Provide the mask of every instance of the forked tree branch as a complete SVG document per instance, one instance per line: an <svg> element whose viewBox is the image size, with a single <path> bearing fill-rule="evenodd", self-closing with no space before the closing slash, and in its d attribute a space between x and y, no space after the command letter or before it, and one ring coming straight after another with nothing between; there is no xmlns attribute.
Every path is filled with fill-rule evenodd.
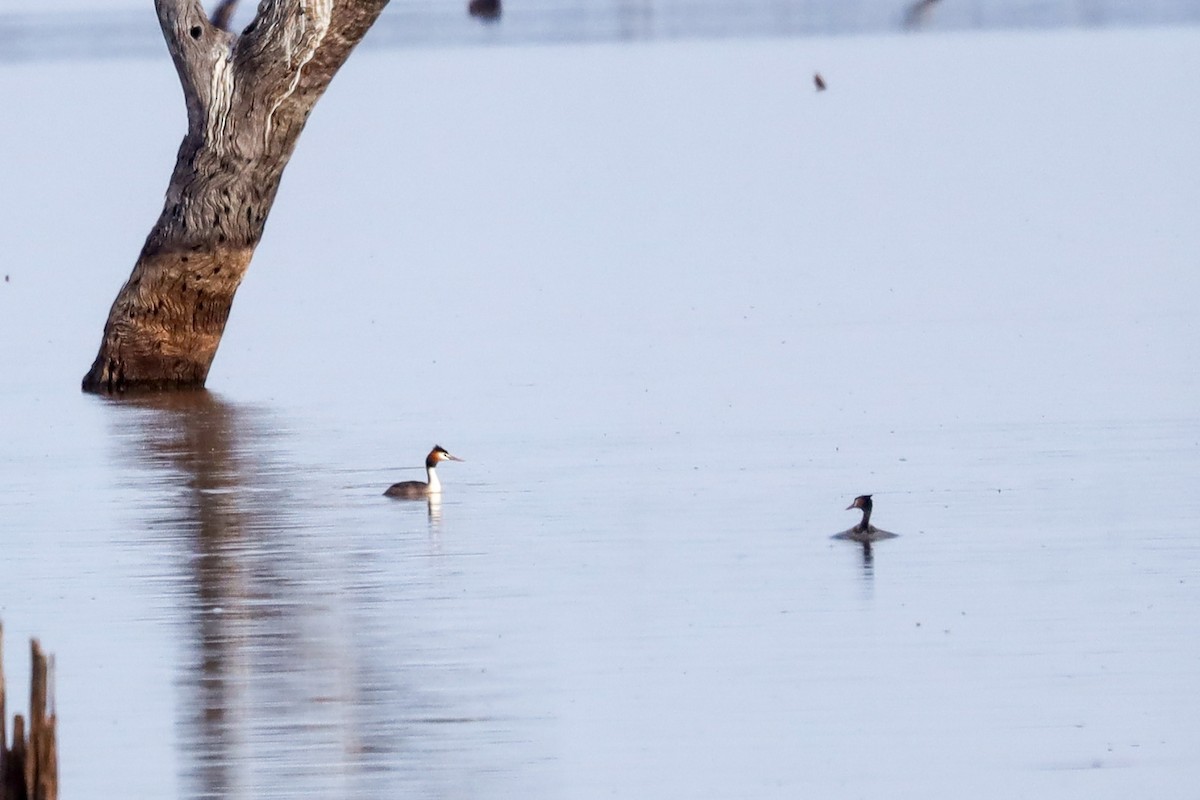
<svg viewBox="0 0 1200 800"><path fill-rule="evenodd" d="M325 90L335 74L387 4L384 0L262 0L256 17L237 41L234 53L235 69L239 77L253 81L275 99L269 108L245 109L252 113L266 115L259 120L269 137L278 139L267 146L273 149L283 142L294 141L294 131L303 125L313 105Z"/></svg>
<svg viewBox="0 0 1200 800"><path fill-rule="evenodd" d="M228 61L233 36L211 24L199 0L155 0L155 6L163 33L182 85L189 117L189 131L196 130L211 113L213 102L227 102L227 98L213 96L223 94L215 79L219 65Z"/></svg>
<svg viewBox="0 0 1200 800"><path fill-rule="evenodd" d="M261 0L255 18L238 37L208 19L199 0L155 0L155 7L184 91L188 112L188 130L181 144L160 217L148 236L131 275L113 303L98 356L82 385L89 391L117 391L133 388L203 387L236 292L261 237L284 170L312 108L346 58L387 4L387 0Z"/></svg>

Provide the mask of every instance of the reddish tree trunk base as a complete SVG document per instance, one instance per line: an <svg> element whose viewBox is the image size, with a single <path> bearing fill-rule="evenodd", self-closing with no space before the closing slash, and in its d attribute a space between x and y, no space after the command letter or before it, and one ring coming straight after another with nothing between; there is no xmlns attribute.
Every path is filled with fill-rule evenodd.
<svg viewBox="0 0 1200 800"><path fill-rule="evenodd" d="M83 380L83 390L97 392L119 392L131 389L157 389L203 387L221 339L237 289L251 260L252 248L229 248L206 251L166 251L142 256L113 304L98 357Z"/></svg>

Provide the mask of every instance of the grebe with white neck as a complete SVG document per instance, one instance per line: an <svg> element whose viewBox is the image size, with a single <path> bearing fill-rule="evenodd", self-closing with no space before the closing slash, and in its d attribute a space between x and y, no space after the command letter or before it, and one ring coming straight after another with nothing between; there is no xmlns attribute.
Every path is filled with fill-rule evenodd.
<svg viewBox="0 0 1200 800"><path fill-rule="evenodd" d="M896 538L897 534L877 528L869 522L873 508L872 495L863 495L855 498L846 510L859 509L863 512L862 520L852 528L837 534L832 538L867 543L885 539Z"/></svg>
<svg viewBox="0 0 1200 800"><path fill-rule="evenodd" d="M406 481L395 483L384 492L385 496L403 499L427 499L440 496L441 492L441 483L437 475L436 466L442 461L464 461L453 455L439 445L435 445L426 458L425 465L427 476L427 482L415 481Z"/></svg>

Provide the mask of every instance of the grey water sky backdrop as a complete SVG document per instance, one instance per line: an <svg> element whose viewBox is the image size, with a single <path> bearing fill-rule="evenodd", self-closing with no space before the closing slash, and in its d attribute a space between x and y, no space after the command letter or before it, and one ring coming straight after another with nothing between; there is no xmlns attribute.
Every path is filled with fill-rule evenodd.
<svg viewBox="0 0 1200 800"><path fill-rule="evenodd" d="M531 0L506 2L502 21L487 26L467 17L464 3L457 0L393 0L362 46L367 47L536 43L848 34L882 32L916 28L931 31L1184 24L1200 23L1200 0L940 0L915 17L911 14L915 0L742 0L721 3L708 0ZM130 0L6 0L0 7L0 61L58 58L141 57L164 55L161 38L148 1ZM236 11L235 26L248 22L257 4L248 0Z"/></svg>

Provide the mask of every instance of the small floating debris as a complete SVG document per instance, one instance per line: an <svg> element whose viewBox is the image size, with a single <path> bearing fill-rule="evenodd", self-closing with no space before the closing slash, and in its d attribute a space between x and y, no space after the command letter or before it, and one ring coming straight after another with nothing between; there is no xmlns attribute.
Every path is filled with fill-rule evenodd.
<svg viewBox="0 0 1200 800"><path fill-rule="evenodd" d="M502 12L501 0L470 0L468 7L469 15L487 22L498 20Z"/></svg>

